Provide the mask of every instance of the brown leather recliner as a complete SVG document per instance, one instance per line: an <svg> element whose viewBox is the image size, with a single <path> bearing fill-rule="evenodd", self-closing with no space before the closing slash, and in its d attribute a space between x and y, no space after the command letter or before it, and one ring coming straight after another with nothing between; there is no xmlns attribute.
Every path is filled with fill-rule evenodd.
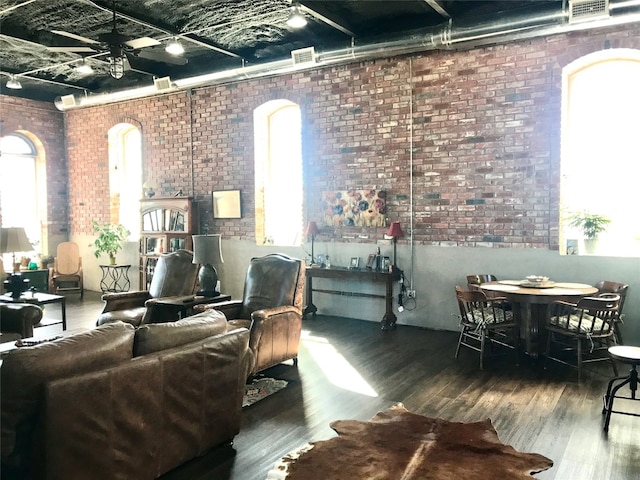
<svg viewBox="0 0 640 480"><path fill-rule="evenodd" d="M23 338L33 337L33 327L39 323L43 316L43 310L38 306L33 304L23 303L3 304L0 304L0 342L14 341Z"/></svg>
<svg viewBox="0 0 640 480"><path fill-rule="evenodd" d="M149 290L103 294L102 299L105 303L104 309L97 321L97 325L118 321L122 321L137 326L143 324L160 322L170 320L162 317L163 309L157 308L154 304L155 300L167 297L175 297L192 295L196 287L198 265L193 263L193 253L187 250L178 250L178 251L165 254L158 259Z"/></svg>
<svg viewBox="0 0 640 480"><path fill-rule="evenodd" d="M243 300L234 300L221 303L195 306L193 310L200 311L214 309L223 312L227 318L229 329L243 327L251 329L249 346L255 356L255 362L249 373L253 375L265 369L292 358L296 365L302 325L303 296L305 284L305 265L303 261L283 254L270 254L265 256L252 259L245 278Z"/></svg>

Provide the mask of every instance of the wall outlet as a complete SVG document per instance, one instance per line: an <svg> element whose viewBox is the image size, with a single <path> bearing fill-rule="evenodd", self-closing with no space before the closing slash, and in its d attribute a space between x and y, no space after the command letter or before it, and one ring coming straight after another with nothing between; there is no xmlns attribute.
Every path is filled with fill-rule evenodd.
<svg viewBox="0 0 640 480"><path fill-rule="evenodd" d="M411 289L408 289L407 292L407 297L410 298L415 298L416 296L416 291Z"/></svg>

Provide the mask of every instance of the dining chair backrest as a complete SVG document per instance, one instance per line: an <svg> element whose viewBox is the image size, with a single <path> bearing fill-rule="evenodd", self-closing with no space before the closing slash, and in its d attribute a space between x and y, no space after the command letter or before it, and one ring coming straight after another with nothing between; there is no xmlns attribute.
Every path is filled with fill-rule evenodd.
<svg viewBox="0 0 640 480"><path fill-rule="evenodd" d="M475 274L466 276L468 289L470 290L479 290L479 285L487 282L496 281L499 279L495 275L491 274Z"/></svg>
<svg viewBox="0 0 640 480"><path fill-rule="evenodd" d="M622 315L624 304L628 290L629 286L630 285L619 282L603 280L594 285L598 290L598 294L618 294L620 298L618 309L619 314Z"/></svg>
<svg viewBox="0 0 640 480"><path fill-rule="evenodd" d="M611 335L613 332L613 328L619 306L620 296L613 294L606 297L585 297L579 300L577 304L561 301L557 301L550 304L548 311L548 323L552 324L555 328L565 329L569 333L576 335L589 336L598 335L596 336Z"/></svg>
<svg viewBox="0 0 640 480"><path fill-rule="evenodd" d="M70 275L77 274L82 266L82 259L80 255L78 243L73 242L63 242L58 245L55 260L55 269L56 273L64 275Z"/></svg>
<svg viewBox="0 0 640 480"><path fill-rule="evenodd" d="M503 307L503 298L496 299L487 297L482 290L463 290L460 286L456 286L455 288L461 319L464 322L469 324L484 325L492 323L501 323L507 321L509 316Z"/></svg>

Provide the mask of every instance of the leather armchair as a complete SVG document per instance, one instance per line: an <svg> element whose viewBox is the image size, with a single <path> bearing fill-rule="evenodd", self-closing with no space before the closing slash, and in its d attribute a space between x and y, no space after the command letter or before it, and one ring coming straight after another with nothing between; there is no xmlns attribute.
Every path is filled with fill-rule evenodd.
<svg viewBox="0 0 640 480"><path fill-rule="evenodd" d="M214 309L223 312L227 318L229 330L240 327L249 328L250 332L249 346L254 355L254 363L249 373L250 376L292 358L296 366L302 323L303 296L305 284L305 265L303 261L281 254L272 254L252 259L245 278L243 299L213 304L195 306L193 310L200 311Z"/></svg>
<svg viewBox="0 0 640 480"><path fill-rule="evenodd" d="M0 304L0 342L14 341L23 338L33 337L33 327L39 323L43 316L43 310L38 306L33 304L21 303L3 304Z"/></svg>
<svg viewBox="0 0 640 480"><path fill-rule="evenodd" d="M102 299L105 303L103 311L97 321L97 325L118 321L122 321L137 326L149 323L156 323L169 320L177 320L162 317L163 309L157 306L157 301L161 298L186 296L193 295L196 287L198 265L192 263L193 253L187 250L178 250L178 251L165 254L158 259L149 290L103 294Z"/></svg>

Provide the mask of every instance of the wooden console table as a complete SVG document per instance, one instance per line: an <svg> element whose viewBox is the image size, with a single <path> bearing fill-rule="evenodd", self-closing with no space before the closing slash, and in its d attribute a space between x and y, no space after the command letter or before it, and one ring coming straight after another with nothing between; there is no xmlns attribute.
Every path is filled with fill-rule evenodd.
<svg viewBox="0 0 640 480"><path fill-rule="evenodd" d="M365 269L352 269L341 267L322 268L314 267L306 267L306 306L302 315L310 314L315 315L317 308L313 303L313 292L361 297L380 298L385 298L386 310L384 316L381 322L381 329L385 330L394 329L397 319L392 309L393 291L393 282L398 281L401 277L401 271L388 272ZM341 290L333 290L313 288L313 278L325 278L345 280L352 282L384 282L386 287L385 295L365 293L353 292Z"/></svg>

